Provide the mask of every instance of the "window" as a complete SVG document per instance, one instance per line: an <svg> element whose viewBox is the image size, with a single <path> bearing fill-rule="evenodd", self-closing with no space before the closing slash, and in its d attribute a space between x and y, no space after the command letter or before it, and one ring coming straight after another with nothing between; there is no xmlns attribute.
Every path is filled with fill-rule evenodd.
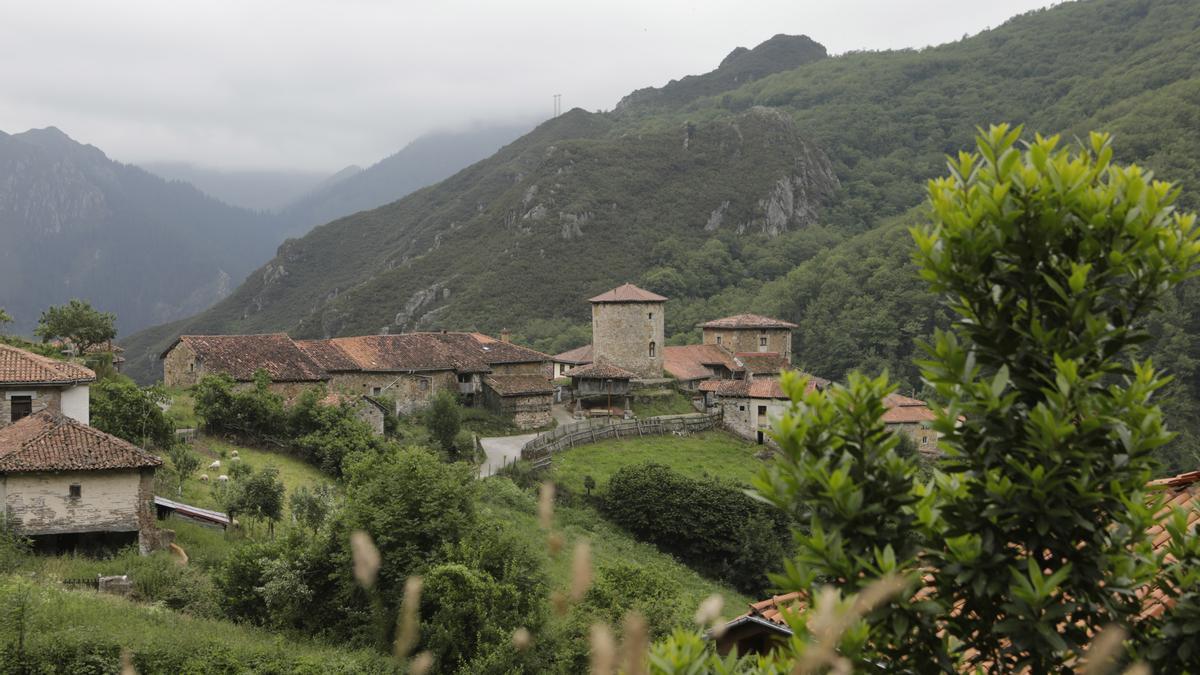
<svg viewBox="0 0 1200 675"><path fill-rule="evenodd" d="M722 336L718 335L717 337L716 335L716 343L717 345L721 345L722 343Z"/></svg>
<svg viewBox="0 0 1200 675"><path fill-rule="evenodd" d="M421 378L418 382L418 387L420 391L428 391L430 384L428 379Z"/></svg>
<svg viewBox="0 0 1200 675"><path fill-rule="evenodd" d="M746 406L744 405L739 405L738 407L739 411L745 412Z"/></svg>
<svg viewBox="0 0 1200 675"><path fill-rule="evenodd" d="M189 373L195 372L194 371L195 367L195 363L193 362L189 362Z"/></svg>
<svg viewBox="0 0 1200 675"><path fill-rule="evenodd" d="M10 422L15 422L32 414L32 396L12 396L10 400Z"/></svg>
<svg viewBox="0 0 1200 675"><path fill-rule="evenodd" d="M759 337L759 346L764 347L768 346L768 340L767 336L763 335Z"/></svg>
<svg viewBox="0 0 1200 675"><path fill-rule="evenodd" d="M653 340L649 344L649 357L655 357L656 353L656 344Z"/></svg>
<svg viewBox="0 0 1200 675"><path fill-rule="evenodd" d="M653 321L654 317L654 316L653 312L649 312L648 315L648 320Z"/></svg>
<svg viewBox="0 0 1200 675"><path fill-rule="evenodd" d="M372 395L376 396L380 395L382 391L382 387L372 387L371 392L372 390Z"/></svg>
<svg viewBox="0 0 1200 675"><path fill-rule="evenodd" d="M767 413L767 406L763 406L762 405L758 406L758 415L761 416L765 416Z"/></svg>
<svg viewBox="0 0 1200 675"><path fill-rule="evenodd" d="M470 384L472 381L472 375L468 374L459 374L457 378L460 384Z"/></svg>
<svg viewBox="0 0 1200 675"><path fill-rule="evenodd" d="M72 499L81 499L81 484L71 484L69 487L69 497Z"/></svg>

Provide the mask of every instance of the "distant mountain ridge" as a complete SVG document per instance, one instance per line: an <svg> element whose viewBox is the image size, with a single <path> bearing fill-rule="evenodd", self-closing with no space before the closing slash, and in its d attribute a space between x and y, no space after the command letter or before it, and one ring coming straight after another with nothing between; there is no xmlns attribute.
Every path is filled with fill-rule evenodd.
<svg viewBox="0 0 1200 675"><path fill-rule="evenodd" d="M275 248L279 236L270 220L248 210L227 206L184 183L169 182L136 167L112 161L98 148L76 142L55 127L10 135L0 132L0 242L0 303L14 318L16 332L29 332L43 309L78 296L89 300L100 309L116 312L121 333L195 313L223 297Z"/></svg>
<svg viewBox="0 0 1200 675"><path fill-rule="evenodd" d="M188 183L205 193L229 205L256 211L274 212L319 187L333 181L341 172L332 176L322 172L291 170L245 170L210 168L183 162L149 162L139 164L143 169L167 179Z"/></svg>

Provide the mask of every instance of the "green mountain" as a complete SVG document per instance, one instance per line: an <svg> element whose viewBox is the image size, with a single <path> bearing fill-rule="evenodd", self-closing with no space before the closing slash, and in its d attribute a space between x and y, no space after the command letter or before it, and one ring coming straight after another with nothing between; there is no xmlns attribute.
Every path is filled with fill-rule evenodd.
<svg viewBox="0 0 1200 675"><path fill-rule="evenodd" d="M933 48L829 56L807 37L778 36L751 50L736 50L714 72L631 94L609 114L572 110L445 181L384 207L332 222L282 246L279 254L226 300L196 317L137 335L128 342L139 376L152 379L158 372L150 355L179 333L287 330L301 337L438 327L496 330L505 327L541 349L566 348L587 339L588 295L630 280L670 296L668 332L676 342L692 338L699 320L737 311L765 311L798 322L797 351L800 362L831 378L853 367L888 367L910 388L920 387L910 363L915 342L938 322L938 309L911 273L904 223L923 199L924 181L944 171L946 155L971 146L976 126L1001 121L1024 123L1028 130L1079 136L1094 128L1115 132L1119 160L1136 161L1185 186L1187 207L1200 205L1200 6L1187 1L1090 0L1027 13L970 38ZM1181 368L1187 356L1200 357L1182 327L1188 303L1162 331L1172 335Z"/></svg>

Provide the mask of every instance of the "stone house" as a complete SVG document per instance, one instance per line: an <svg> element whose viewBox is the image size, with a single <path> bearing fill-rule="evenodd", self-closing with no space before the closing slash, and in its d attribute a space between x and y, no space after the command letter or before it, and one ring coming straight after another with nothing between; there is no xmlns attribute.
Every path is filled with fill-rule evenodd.
<svg viewBox="0 0 1200 675"><path fill-rule="evenodd" d="M753 377L749 379L729 380L711 380L700 383L699 390L704 393L706 410L718 410L722 413L723 423L728 430L742 437L760 444L775 445L768 436L772 421L784 413L789 406L789 398L783 390L778 377ZM828 380L810 376L807 390L822 389L830 384Z"/></svg>
<svg viewBox="0 0 1200 675"><path fill-rule="evenodd" d="M628 283L590 299L592 307L592 359L594 363L605 363L630 372L640 379L657 379L663 376L665 337L664 306L666 298Z"/></svg>
<svg viewBox="0 0 1200 675"><path fill-rule="evenodd" d="M592 345L588 344L556 355L552 357L554 370L552 375L555 379L567 377L567 371L580 366L592 363Z"/></svg>
<svg viewBox="0 0 1200 675"><path fill-rule="evenodd" d="M155 469L162 464L161 459L121 439L98 430L57 411L48 408L0 429L0 497L2 526L34 539L39 548L54 550L94 545L119 546L137 542L143 553L158 547L153 490Z"/></svg>
<svg viewBox="0 0 1200 675"><path fill-rule="evenodd" d="M489 375L484 378L483 399L485 406L499 414L511 418L516 426L521 429L535 429L549 426L552 418L550 410L555 389L549 380L539 374L529 375Z"/></svg>
<svg viewBox="0 0 1200 675"><path fill-rule="evenodd" d="M194 386L207 374L228 374L241 388L253 385L255 373L260 369L265 370L270 379L269 389L289 399L294 398L305 389L328 381L330 376L284 333L250 335L182 335L160 355L164 370L164 383L168 388L181 389Z"/></svg>
<svg viewBox="0 0 1200 675"><path fill-rule="evenodd" d="M357 418L369 426L375 435L382 436L385 432L385 420L388 410L384 405L368 396L362 396L355 398L335 392L326 395L320 402L323 405L334 407L344 405L350 405Z"/></svg>
<svg viewBox="0 0 1200 675"><path fill-rule="evenodd" d="M891 394L884 399L887 409L882 419L888 427L895 432L904 434L910 438L918 451L927 456L938 455L937 446L940 434L931 428L932 422L936 419L936 415L924 401L896 394Z"/></svg>
<svg viewBox="0 0 1200 675"><path fill-rule="evenodd" d="M781 355L784 360L790 363L792 355L792 330L799 328L796 324L755 314L740 314L707 322L701 325L703 343L721 346L733 353L748 353L771 352Z"/></svg>
<svg viewBox="0 0 1200 675"><path fill-rule="evenodd" d="M735 358L733 354L724 348L713 344L669 346L664 349L664 369L667 375L675 379L680 389L689 392L698 392L700 383L709 380L723 380L738 379L745 376L745 369Z"/></svg>
<svg viewBox="0 0 1200 675"><path fill-rule="evenodd" d="M96 378L94 371L76 364L53 359L5 344L0 344L0 429L25 417L47 410L60 413L83 424L89 424L90 399L89 386Z"/></svg>

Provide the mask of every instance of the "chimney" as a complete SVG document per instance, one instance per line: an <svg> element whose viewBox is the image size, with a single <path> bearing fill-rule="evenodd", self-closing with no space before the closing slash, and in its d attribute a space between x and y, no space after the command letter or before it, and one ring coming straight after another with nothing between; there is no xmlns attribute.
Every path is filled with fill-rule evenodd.
<svg viewBox="0 0 1200 675"><path fill-rule="evenodd" d="M510 342L511 338L511 333L508 328L503 328L500 333L500 341L506 343Z"/></svg>

